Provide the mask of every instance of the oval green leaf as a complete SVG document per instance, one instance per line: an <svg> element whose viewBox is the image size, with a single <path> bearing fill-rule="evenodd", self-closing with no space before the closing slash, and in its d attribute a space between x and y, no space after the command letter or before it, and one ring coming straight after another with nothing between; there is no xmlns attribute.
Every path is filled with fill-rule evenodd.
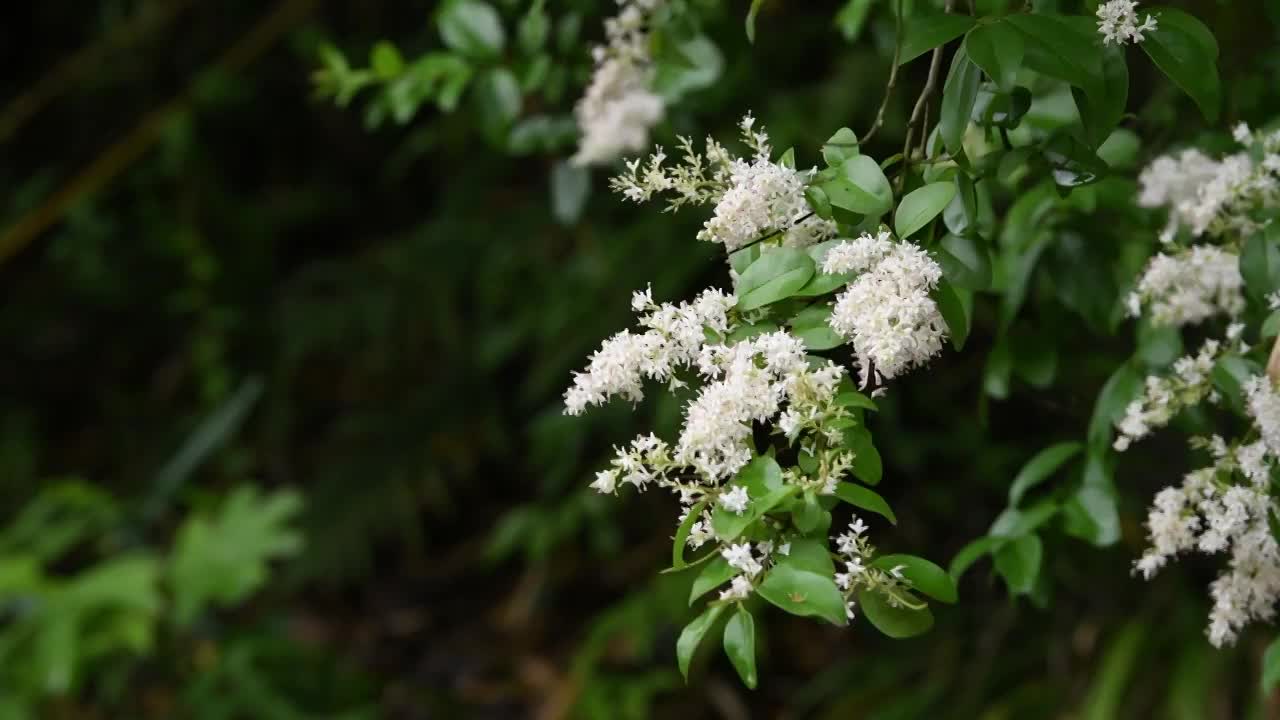
<svg viewBox="0 0 1280 720"><path fill-rule="evenodd" d="M815 272L813 260L803 251L795 248L781 247L763 249L759 258L748 266L738 280L736 291L738 298L737 307L742 310L754 309L789 297L806 284Z"/></svg>
<svg viewBox="0 0 1280 720"><path fill-rule="evenodd" d="M788 564L780 563L771 570L757 589L758 594L772 604L793 615L809 617L820 617L838 626L847 624L843 598L832 577L800 569Z"/></svg>
<svg viewBox="0 0 1280 720"><path fill-rule="evenodd" d="M1054 445L1039 452L1026 463L1015 478L1009 489L1009 504L1014 507L1018 504L1027 491L1044 481L1069 460L1081 452L1083 445L1078 442L1067 442Z"/></svg>
<svg viewBox="0 0 1280 720"><path fill-rule="evenodd" d="M723 638L725 652L746 686L751 689L755 689L757 685L757 674L755 658L755 634L753 616L745 607L739 607L736 613L730 618L725 627Z"/></svg>
<svg viewBox="0 0 1280 720"><path fill-rule="evenodd" d="M896 518L889 504L879 495L875 492L852 483L842 482L837 485L835 496L856 507L878 514L887 519L892 523L896 525Z"/></svg>
<svg viewBox="0 0 1280 720"><path fill-rule="evenodd" d="M924 227L941 213L956 195L957 191L955 184L951 182L938 182L926 185L911 192L903 198L895 213L895 228L899 237L905 239Z"/></svg>
<svg viewBox="0 0 1280 720"><path fill-rule="evenodd" d="M871 624L887 636L896 639L908 638L919 635L929 630L933 624L933 617L928 608L917 610L891 605L882 594L864 588L858 594L858 605Z"/></svg>
<svg viewBox="0 0 1280 720"><path fill-rule="evenodd" d="M958 592L954 581L948 573L933 562L916 556L903 554L883 555L872 562L872 566L890 573L895 568L900 567L901 576L910 582L913 589L942 602L952 604L958 601Z"/></svg>
<svg viewBox="0 0 1280 720"><path fill-rule="evenodd" d="M687 683L689 666L695 653L703 638L713 625L725 608L725 605L711 605L685 627L677 641L677 660L682 675Z"/></svg>

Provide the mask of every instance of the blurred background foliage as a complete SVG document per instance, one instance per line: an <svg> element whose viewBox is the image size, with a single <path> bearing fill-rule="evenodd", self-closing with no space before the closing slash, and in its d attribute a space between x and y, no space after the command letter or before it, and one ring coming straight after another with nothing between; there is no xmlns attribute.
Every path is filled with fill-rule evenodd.
<svg viewBox="0 0 1280 720"><path fill-rule="evenodd" d="M591 69L587 52L613 2L495 0L500 36L455 37L438 21L450 8L430 0L329 1L94 0L18 4L0 26L0 288L0 718L102 718L979 718L1280 717L1280 701L1257 694L1261 635L1214 652L1201 634L1212 566L1188 560L1148 585L1129 576L1150 494L1184 469L1176 440L1127 456L1119 471L1120 543L1102 549L1063 535L1046 539L1044 573L1032 600L1012 600L984 561L964 578L959 605L941 611L930 635L893 642L858 624L843 633L770 612L761 633L761 689L744 691L718 653L707 652L688 688L675 672L673 639L687 617L688 576L659 575L675 502L654 492L620 503L584 488L613 445L650 426L672 433L675 406L611 407L583 422L560 415L560 392L593 347L630 321L629 292L652 282L655 298L674 300L726 279L713 250L692 240L700 217L638 211L603 192L607 175L565 166L576 139L570 110ZM1106 375L1135 349L1109 318L1122 282L1109 268L1118 253L1140 262L1149 246L1090 248L1088 223L1105 221L1109 198L1101 192L1039 264L1016 337L1035 336L1033 357L995 344L997 316L979 305L969 348L896 385L874 427L887 465L883 490L901 519L879 542L944 560L991 525L1017 469L1042 446L1081 435ZM743 35L746 0L688 0L699 19L680 51L694 61L664 80L677 103L656 138L669 146L677 133L726 135L749 108L806 164L835 127L871 125L893 52L893 18L882 1L765 2L754 46ZM1275 3L1183 2L1218 34L1228 119L1266 120L1278 111ZM1141 159L1208 130L1186 100L1145 66L1134 62L1128 126L1142 138ZM908 65L883 130L864 152L886 158L900 146L909 103L925 69ZM1034 3L1089 13L1087 2Z"/></svg>

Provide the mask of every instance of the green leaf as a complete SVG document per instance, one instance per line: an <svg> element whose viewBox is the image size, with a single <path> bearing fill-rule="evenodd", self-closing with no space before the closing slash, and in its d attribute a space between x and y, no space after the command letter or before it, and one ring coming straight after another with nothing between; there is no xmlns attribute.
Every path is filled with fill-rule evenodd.
<svg viewBox="0 0 1280 720"><path fill-rule="evenodd" d="M242 601L268 580L270 562L296 554L302 548L302 535L292 526L302 506L301 496L292 491L280 490L264 496L251 486L243 486L232 492L214 513L199 513L190 517L178 531L168 570L170 586L174 593L173 607L176 621L181 625L190 624L209 603L229 607Z"/></svg>
<svg viewBox="0 0 1280 720"><path fill-rule="evenodd" d="M1015 478L1009 489L1009 505L1017 506L1026 492L1048 478L1063 465L1082 451L1083 445L1078 442L1064 442L1049 447L1038 453L1026 463Z"/></svg>
<svg viewBox="0 0 1280 720"><path fill-rule="evenodd" d="M1037 13L1019 13L1006 16L1003 21L1011 25L1024 36L1024 63L1037 72L1062 80L1082 89L1089 97L1101 97L1104 86L1102 62L1092 19L1080 18L1080 22L1073 22L1063 16Z"/></svg>
<svg viewBox="0 0 1280 720"><path fill-rule="evenodd" d="M683 554L689 534L694 523L698 521L707 504L707 500L702 500L691 507L685 518L678 527L673 543L672 554L672 569L680 569L686 566Z"/></svg>
<svg viewBox="0 0 1280 720"><path fill-rule="evenodd" d="M500 67L491 69L478 78L476 88L476 97L479 104L483 124L487 131L497 136L505 130L520 114L522 103L522 96L517 79L508 69Z"/></svg>
<svg viewBox="0 0 1280 720"><path fill-rule="evenodd" d="M1221 89L1217 63L1218 47L1212 33L1194 16L1173 8L1160 8L1152 11L1157 21L1157 28L1146 33L1140 46L1163 73L1193 99L1209 123L1216 122L1221 103Z"/></svg>
<svg viewBox="0 0 1280 720"><path fill-rule="evenodd" d="M927 607L919 610L891 605L881 592L864 588L858 592L858 605L863 613L873 626L889 637L897 639L913 637L928 631L933 626L933 616Z"/></svg>
<svg viewBox="0 0 1280 720"><path fill-rule="evenodd" d="M905 196L900 203L895 214L895 228L899 237L905 239L921 229L941 213L957 194L956 185L951 182L938 182L926 185L915 190Z"/></svg>
<svg viewBox="0 0 1280 720"><path fill-rule="evenodd" d="M753 498L763 497L784 488L783 474L780 466L773 457L766 455L761 455L753 458L738 474L735 484L740 484L746 487L749 495Z"/></svg>
<svg viewBox="0 0 1280 720"><path fill-rule="evenodd" d="M1005 544L995 551L994 558L996 569L1005 580L1012 594L1029 594L1033 589L1040 571L1043 549L1040 537L1031 533Z"/></svg>
<svg viewBox="0 0 1280 720"><path fill-rule="evenodd" d="M1067 134L1059 134L1046 143L1042 151L1043 155L1050 165L1054 182L1061 187L1071 188L1089 184L1098 181L1107 175L1111 169L1097 155L1094 150Z"/></svg>
<svg viewBox="0 0 1280 720"><path fill-rule="evenodd" d="M855 484L847 482L842 482L837 485L835 494L839 499L854 506L880 515L888 519L891 523L896 524L896 518L889 504L879 495L873 491Z"/></svg>
<svg viewBox="0 0 1280 720"><path fill-rule="evenodd" d="M745 22L746 35L750 43L754 43L755 39L755 24L758 13L766 0L752 0Z"/></svg>
<svg viewBox="0 0 1280 720"><path fill-rule="evenodd" d="M957 292L944 277L930 295L937 305L940 313L947 324L951 341L957 351L962 350L969 333L971 318L969 313Z"/></svg>
<svg viewBox="0 0 1280 720"><path fill-rule="evenodd" d="M870 565L890 573L895 567L902 566L901 576L910 582L913 589L942 602L953 604L959 599L955 582L947 572L933 562L916 556L903 554L882 555L873 561Z"/></svg>
<svg viewBox="0 0 1280 720"><path fill-rule="evenodd" d="M690 606L700 597L713 590L729 580L739 572L737 568L731 567L723 557L715 557L704 566L695 579L692 586L689 599Z"/></svg>
<svg viewBox="0 0 1280 720"><path fill-rule="evenodd" d="M1263 656L1263 666L1261 678L1262 692L1269 694L1280 684L1280 636L1269 644Z"/></svg>
<svg viewBox="0 0 1280 720"><path fill-rule="evenodd" d="M852 468L854 475L868 485L878 485L882 477L882 462L879 454L873 443L870 432L864 427L857 426L848 428L844 432L844 445L855 453Z"/></svg>
<svg viewBox="0 0 1280 720"><path fill-rule="evenodd" d="M788 554L782 555L779 550L774 556L775 562L820 575L833 576L835 571L834 564L824 536L823 539L811 538L798 538L791 541Z"/></svg>
<svg viewBox="0 0 1280 720"><path fill-rule="evenodd" d="M1256 301L1263 302L1268 295L1280 289L1280 245L1274 235L1278 234L1273 225L1263 231L1257 232L1246 240L1239 256L1239 269L1249 295Z"/></svg>
<svg viewBox="0 0 1280 720"><path fill-rule="evenodd" d="M1025 48L1023 35L1006 23L998 21L992 23L980 24L969 31L965 38L964 48L969 58L977 65L1003 90L1011 91L1015 85L1017 73L1022 64Z"/></svg>
<svg viewBox="0 0 1280 720"><path fill-rule="evenodd" d="M1123 49L1116 46L1108 46L1101 49L1101 69L1100 84L1092 96L1078 88L1072 88L1072 94L1090 147L1097 148L1109 137L1116 128L1125 111L1128 99L1129 79L1127 66Z"/></svg>
<svg viewBox="0 0 1280 720"><path fill-rule="evenodd" d="M799 503L792 509L792 522L801 533L810 534L823 524L825 510L818 501L816 494L807 491Z"/></svg>
<svg viewBox="0 0 1280 720"><path fill-rule="evenodd" d="M955 287L973 290L985 290L990 287L992 278L992 262L990 253L985 243L971 236L961 236L949 234L943 238L934 254L935 258L942 270L945 278Z"/></svg>
<svg viewBox="0 0 1280 720"><path fill-rule="evenodd" d="M532 54L542 49L550 33L550 21L541 3L534 3L521 20L517 30L518 38L521 48L527 53Z"/></svg>
<svg viewBox="0 0 1280 720"><path fill-rule="evenodd" d="M872 158L862 155L856 155L846 159L835 178L817 186L826 194L832 206L871 217L878 217L893 208L893 194L889 183L878 163Z"/></svg>
<svg viewBox="0 0 1280 720"><path fill-rule="evenodd" d="M803 341L806 348L811 351L818 351L831 349L840 346L846 342L844 338L832 329L829 323L832 307L825 303L811 306L798 313L790 322L794 335Z"/></svg>
<svg viewBox="0 0 1280 720"><path fill-rule="evenodd" d="M723 638L725 652L746 686L751 689L755 689L757 685L757 674L755 656L755 634L753 616L746 608L740 606L737 611L730 619L726 625Z"/></svg>
<svg viewBox="0 0 1280 720"><path fill-rule="evenodd" d="M397 76L404 68L404 63L400 53L396 47L387 41L379 41L373 46L370 56L370 65L376 76L383 80L388 80Z"/></svg>
<svg viewBox="0 0 1280 720"><path fill-rule="evenodd" d="M988 531L989 535L1002 538L1016 538L1024 536L1034 531L1045 523L1058 513L1059 507L1052 501L1044 500L1025 510L1011 507L1006 509L997 517Z"/></svg>
<svg viewBox="0 0 1280 720"><path fill-rule="evenodd" d="M712 512L712 524L718 538L726 542L736 539L744 530L793 494L797 490L797 486L786 486L759 496L752 495L750 507L741 515L730 512L718 506Z"/></svg>
<svg viewBox="0 0 1280 720"><path fill-rule="evenodd" d="M874 0L849 0L836 15L836 25L847 42L855 42L860 35Z"/></svg>
<svg viewBox="0 0 1280 720"><path fill-rule="evenodd" d="M1272 312L1263 323L1260 332L1263 339L1273 338L1280 334L1280 310Z"/></svg>
<svg viewBox="0 0 1280 720"><path fill-rule="evenodd" d="M758 594L772 604L793 615L822 618L833 624L844 626L847 622L843 598L832 577L800 569L788 564L780 563L770 570L765 579L757 588Z"/></svg>
<svg viewBox="0 0 1280 720"><path fill-rule="evenodd" d="M981 82L981 70L970 60L962 47L955 54L944 86L938 125L938 130L946 148L952 156L960 156L965 132L968 127Z"/></svg>
<svg viewBox="0 0 1280 720"><path fill-rule="evenodd" d="M1258 364L1247 358L1232 354L1221 356L1210 373L1213 384L1229 407L1243 415L1245 410L1244 386L1252 376L1261 374L1263 370Z"/></svg>
<svg viewBox="0 0 1280 720"><path fill-rule="evenodd" d="M840 393L835 397L835 402L840 405L851 408L860 408L878 412L879 409L874 400L860 392L854 391L845 391Z"/></svg>
<svg viewBox="0 0 1280 720"><path fill-rule="evenodd" d="M760 258L747 267L738 280L736 291L738 296L737 307L741 310L748 310L764 306L791 296L808 282L815 272L813 260L803 250L787 247L762 249Z"/></svg>
<svg viewBox="0 0 1280 720"><path fill-rule="evenodd" d="M1120 539L1120 520L1114 492L1107 487L1090 486L1086 485L1078 489L1069 499L1062 509L1067 533L1085 540L1098 547L1104 547L1112 545Z"/></svg>
<svg viewBox="0 0 1280 720"><path fill-rule="evenodd" d="M938 14L922 17L913 17L905 20L899 55L899 64L904 64L935 48L961 36L974 26L975 20L968 15L950 14Z"/></svg>
<svg viewBox="0 0 1280 720"><path fill-rule="evenodd" d="M948 573L957 584L960 579L972 564L989 553L1000 543L1001 539L989 536L982 536L965 545L954 557L949 566Z"/></svg>
<svg viewBox="0 0 1280 720"><path fill-rule="evenodd" d="M839 167L849 158L860 154L858 139L855 133L849 127L842 127L831 136L822 147L822 154L829 167Z"/></svg>
<svg viewBox="0 0 1280 720"><path fill-rule="evenodd" d="M436 18L438 29L446 46L458 52L471 57L486 59L497 57L505 46L505 35L498 12L488 3L477 0L452 0L445 3L438 12Z"/></svg>
<svg viewBox="0 0 1280 720"><path fill-rule="evenodd" d="M727 606L723 605L710 605L683 629L677 641L677 653L678 665L682 675L687 683L689 667L693 657L703 638Z"/></svg>
<svg viewBox="0 0 1280 720"><path fill-rule="evenodd" d="M1110 444L1114 425L1123 415L1127 406L1141 391L1144 376L1129 363L1124 363L1110 376L1099 393L1089 425L1088 434L1088 442L1091 447L1105 447Z"/></svg>

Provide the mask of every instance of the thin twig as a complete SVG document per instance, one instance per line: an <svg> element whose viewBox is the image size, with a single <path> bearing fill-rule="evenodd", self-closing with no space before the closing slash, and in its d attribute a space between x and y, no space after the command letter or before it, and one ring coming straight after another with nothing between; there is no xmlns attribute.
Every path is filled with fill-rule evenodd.
<svg viewBox="0 0 1280 720"><path fill-rule="evenodd" d="M780 235L799 225L816 214L812 211L798 219L788 227L772 230L765 234L729 252L728 256L762 242L771 239Z"/></svg>
<svg viewBox="0 0 1280 720"><path fill-rule="evenodd" d="M928 99L936 88L944 45L940 45L933 50L927 80L913 108L908 124L907 134L903 149L903 157L910 159L916 124L921 124L921 138L927 138L927 133L924 126L927 122L924 115ZM954 0L947 0L944 9L945 14L952 12ZM899 193L905 181L905 173L898 176L898 186Z"/></svg>
<svg viewBox="0 0 1280 720"><path fill-rule="evenodd" d="M895 16L895 47L891 69L882 101L878 109L876 117L872 126L859 141L862 144L870 140L882 126L888 104L896 85L902 42L902 0L898 0Z"/></svg>

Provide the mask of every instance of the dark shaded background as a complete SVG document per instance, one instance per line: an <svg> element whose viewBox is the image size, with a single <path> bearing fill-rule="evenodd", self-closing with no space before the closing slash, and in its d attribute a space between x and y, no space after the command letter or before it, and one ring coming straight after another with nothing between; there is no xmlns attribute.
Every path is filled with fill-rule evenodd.
<svg viewBox="0 0 1280 720"><path fill-rule="evenodd" d="M1242 717L1260 712L1256 665L1266 632L1245 637L1235 651L1212 652L1201 634L1212 565L1190 562L1149 584L1130 577L1147 500L1184 467L1176 443L1128 457L1120 472L1125 540L1105 550L1060 537L1045 548L1053 601L1044 610L1011 601L985 562L964 578L959 606L941 609L932 634L896 643L857 623L846 632L766 612L759 691L746 692L718 653L709 653L687 689L674 669L673 639L686 618L687 578L660 575L677 506L669 496L595 497L584 486L611 446L652 424L671 433L678 408L658 402L570 419L560 415L560 392L594 345L629 322L629 292L652 282L656 299L674 300L727 279L713 249L693 241L700 214L659 215L609 197L598 171L584 218L565 227L551 217L548 174L565 152L510 157L482 137L471 104L448 116L426 106L408 125L365 129L359 101L345 110L314 98L309 78L324 38L360 58L376 39L391 38L409 55L438 46L430 1L96 1L24 3L0 22L0 497L0 522L53 479L79 475L136 508L135 534L164 543L181 513L243 481L304 491L307 546L254 601L135 661L123 699L107 703L95 685L49 704L49 717L203 717L180 698L207 655L246 641L265 648L251 674L263 687L230 716L245 717L550 718ZM1034 299L1029 322L1064 348L1052 391L1017 382L1008 401L985 399L980 382L995 319L979 313L970 347L899 383L873 427L887 462L884 489L901 522L873 528L881 545L945 561L992 522L1019 465L1044 444L1080 435L1109 366L1132 351L1124 335L1103 340L1078 317ZM723 80L675 109L659 140L678 131L725 136L748 108L805 164L837 126L867 127L882 96L893 20L877 12L856 45L844 41L831 23L840 2L770 3L754 48L741 35L745 3L714 3L707 29L727 59ZM1229 118L1261 119L1275 107L1276 32L1259 3L1187 3L1220 37ZM1143 63L1133 62L1129 124L1158 152L1169 139L1195 137L1199 117ZM156 479L200 421L261 386L260 398L209 459L177 484ZM870 154L884 158L900 146L905 106L924 79L915 64ZM596 38L607 2L563 2L559 10L580 9L586 36ZM585 60L574 72L564 112L585 81Z"/></svg>

